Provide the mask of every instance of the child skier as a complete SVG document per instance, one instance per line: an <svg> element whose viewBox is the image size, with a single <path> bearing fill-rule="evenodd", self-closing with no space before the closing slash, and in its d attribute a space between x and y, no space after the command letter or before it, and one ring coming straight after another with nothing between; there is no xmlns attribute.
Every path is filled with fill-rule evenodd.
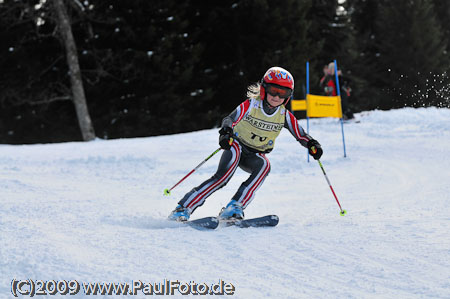
<svg viewBox="0 0 450 299"><path fill-rule="evenodd" d="M285 107L293 95L294 85L294 78L288 71L280 67L271 67L265 74L260 82L249 86L247 94L248 99L242 103L229 115L223 119L219 139L220 146L224 151L220 160L217 171L212 177L190 191L179 201L178 205L167 218L178 221L187 221L195 209L204 204L206 198L219 189L227 184L238 167L249 173L250 177L241 185L229 203L220 211L219 219L244 219L243 211L253 199L257 190L261 187L270 170L270 164L266 154L272 151L277 137L283 127L288 129L291 133L302 146L306 147L315 160L319 159L323 152L319 143L306 133L298 123L293 114Z"/></svg>

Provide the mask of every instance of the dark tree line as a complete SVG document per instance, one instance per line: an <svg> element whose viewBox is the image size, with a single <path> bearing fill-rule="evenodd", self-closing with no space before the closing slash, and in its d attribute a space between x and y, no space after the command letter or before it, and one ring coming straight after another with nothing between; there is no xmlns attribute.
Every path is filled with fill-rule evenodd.
<svg viewBox="0 0 450 299"><path fill-rule="evenodd" d="M305 91L305 62L310 61L311 91L320 93L318 84L324 65L335 59L351 82L353 93L350 104L353 111L428 106L449 106L447 91L450 81L448 77L450 39L450 4L445 0L348 0L343 2L319 0L289 0L276 2L267 0L217 1L188 0L184 1L126 0L85 1L73 0L43 0L27 1L1 0L0 8L0 143L54 142L91 139L82 134L82 123L73 81L75 72L70 66L67 43L58 13L58 2L64 6L75 43L81 82L87 105L86 111L92 122L92 133L101 138L137 137L184 132L214 127L245 98L246 86L260 79L267 68L276 65L284 67L292 72L296 80L295 98L303 98Z"/></svg>

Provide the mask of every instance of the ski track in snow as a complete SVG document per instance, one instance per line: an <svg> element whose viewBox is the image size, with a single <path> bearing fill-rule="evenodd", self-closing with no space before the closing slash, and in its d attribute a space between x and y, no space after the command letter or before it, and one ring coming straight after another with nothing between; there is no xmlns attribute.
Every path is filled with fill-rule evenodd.
<svg viewBox="0 0 450 299"><path fill-rule="evenodd" d="M310 134L321 142L324 152L322 162L341 204L349 213L342 218L335 200L316 161L306 162L306 152L285 129L281 134L274 151L268 155L273 169L246 212L247 218L271 214L279 214L280 222L276 228L220 228L214 231L199 231L181 224L167 221L166 217L184 194L214 173L220 158L220 152L174 190L169 198L162 196L164 190L174 184L217 148L217 129L175 135L133 139L22 146L0 145L0 298L11 298L11 279L60 280L77 280L81 282L131 282L135 280L156 283L166 280L212 284L222 280L236 286L235 298L450 298L450 109L406 109L364 112L356 115L360 123L351 122L344 124L348 158L343 158L340 124L337 119L314 119L310 121ZM239 169L228 185L214 194L192 215L193 219L217 214L248 175ZM76 298L88 297L80 291ZM301 119L301 124L306 130L306 122Z"/></svg>

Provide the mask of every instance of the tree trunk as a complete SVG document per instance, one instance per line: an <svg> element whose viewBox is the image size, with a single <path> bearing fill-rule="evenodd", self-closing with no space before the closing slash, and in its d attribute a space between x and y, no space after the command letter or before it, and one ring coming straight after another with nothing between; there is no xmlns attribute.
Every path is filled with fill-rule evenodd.
<svg viewBox="0 0 450 299"><path fill-rule="evenodd" d="M61 0L55 0L53 1L57 14L57 20L61 35L65 45L67 62L69 69L72 93L78 120L84 142L95 139L95 134L87 106L79 64L77 51L75 41L73 35L71 26L64 2Z"/></svg>

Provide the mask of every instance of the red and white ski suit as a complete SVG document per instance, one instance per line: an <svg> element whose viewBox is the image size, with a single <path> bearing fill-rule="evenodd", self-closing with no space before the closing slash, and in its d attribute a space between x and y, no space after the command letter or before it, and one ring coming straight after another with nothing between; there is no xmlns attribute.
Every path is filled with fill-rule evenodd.
<svg viewBox="0 0 450 299"><path fill-rule="evenodd" d="M229 150L224 150L220 160L218 168L215 174L210 178L190 191L180 200L179 204L187 208L192 212L204 203L206 198L219 189L227 184L235 172L238 167L250 174L249 178L243 182L232 199L242 204L244 210L253 199L257 190L260 188L270 171L270 163L266 155L273 149L269 146L275 143L273 139L267 143L269 148L263 151L244 140L243 141L239 135L234 137L234 141ZM248 99L242 103L228 116L222 121L222 127L231 127L235 129L235 133L237 133L236 126L243 121L249 121L251 125L264 129L270 127L270 130L276 130L280 131L282 127L287 128L294 137L302 146L306 147L308 141L313 138L307 134L299 124L294 115L282 105L274 108L269 108L267 102L259 99ZM276 115L285 117L282 126L270 125L270 118ZM262 120L255 120L252 115L262 115L260 112L264 115ZM264 139L263 137L254 134L249 136ZM258 111L252 109L262 109Z"/></svg>

